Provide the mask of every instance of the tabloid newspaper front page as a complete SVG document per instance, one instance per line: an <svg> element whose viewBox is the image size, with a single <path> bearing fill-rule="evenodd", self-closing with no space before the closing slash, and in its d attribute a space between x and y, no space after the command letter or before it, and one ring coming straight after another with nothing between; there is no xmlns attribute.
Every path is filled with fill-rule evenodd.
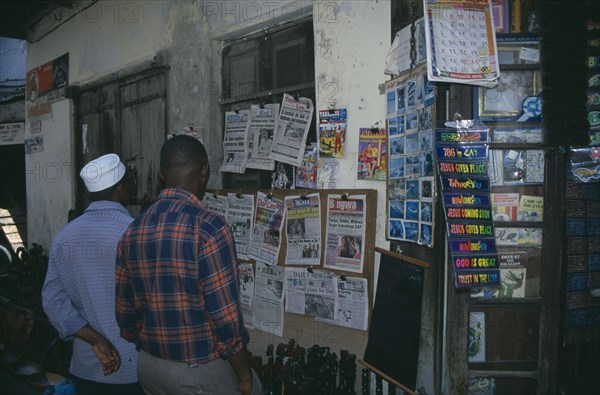
<svg viewBox="0 0 600 395"><path fill-rule="evenodd" d="M319 265L321 254L321 229L320 206L320 195L317 193L304 196L286 196L285 201L287 224L286 222L287 245L285 263L291 265Z"/></svg>
<svg viewBox="0 0 600 395"><path fill-rule="evenodd" d="M244 194L228 193L227 197L228 203L227 218L232 230L236 244L236 251L238 259L248 259L248 247L250 243L250 238L252 233L252 229L254 214L254 195Z"/></svg>
<svg viewBox="0 0 600 395"><path fill-rule="evenodd" d="M313 102L307 98L300 98L297 100L292 96L288 94L284 94L281 109L277 123L275 134L269 157L274 160L291 164L295 166L300 166L302 162L308 131L310 127L314 110Z"/></svg>
<svg viewBox="0 0 600 395"><path fill-rule="evenodd" d="M271 265L277 262L278 257L281 244L281 232L283 223L284 201L259 191L257 193L257 200L251 242L248 249L248 256L253 259Z"/></svg>
<svg viewBox="0 0 600 395"><path fill-rule="evenodd" d="M364 261L365 232L366 195L347 196L337 195L328 195L327 202L326 247L324 267L331 269L362 273Z"/></svg>
<svg viewBox="0 0 600 395"><path fill-rule="evenodd" d="M274 160L270 159L269 155L273 141L273 137L276 123L279 113L279 104L267 104L265 105L252 105L250 111L250 117L247 134L247 150L250 156L246 163L246 167L265 170L274 170Z"/></svg>
<svg viewBox="0 0 600 395"><path fill-rule="evenodd" d="M309 270L305 268L285 268L285 289L286 293L285 310L286 312L332 320L337 319L338 306L337 301L337 278L334 274L321 270Z"/></svg>
<svg viewBox="0 0 600 395"><path fill-rule="evenodd" d="M253 314L253 298L255 286L255 282L254 269L251 263L241 263L239 266L239 276L240 296L242 312L245 324L248 326L252 326L254 321Z"/></svg>
<svg viewBox="0 0 600 395"><path fill-rule="evenodd" d="M366 278L349 277L343 276L337 279L338 295L338 305L337 309L338 315L336 320L332 320L317 318L317 321L323 322L328 324L337 325L360 330L366 331L368 326L369 309L368 308L369 304L367 280Z"/></svg>
<svg viewBox="0 0 600 395"><path fill-rule="evenodd" d="M203 203L207 209L211 210L218 213L227 218L227 197L207 192L203 199Z"/></svg>
<svg viewBox="0 0 600 395"><path fill-rule="evenodd" d="M254 327L265 332L281 337L283 334L284 306L283 302L284 294L284 273L282 268L277 266L268 266L260 262L256 262L256 283L254 299Z"/></svg>
<svg viewBox="0 0 600 395"><path fill-rule="evenodd" d="M223 149L224 155L220 170L222 172L244 173L248 156L247 147L248 147L247 140L248 125L250 110L242 110L240 111L228 111L225 115L225 133L223 143Z"/></svg>

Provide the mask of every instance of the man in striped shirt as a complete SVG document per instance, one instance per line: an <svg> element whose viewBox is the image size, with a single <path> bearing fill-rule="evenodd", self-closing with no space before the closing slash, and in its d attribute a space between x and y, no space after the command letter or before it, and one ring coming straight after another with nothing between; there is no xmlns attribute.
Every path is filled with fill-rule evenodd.
<svg viewBox="0 0 600 395"><path fill-rule="evenodd" d="M116 275L116 316L123 337L137 345L140 350L138 365L138 377L146 394L236 394L251 395L262 394L262 386L256 374L250 367L246 346L250 339L242 318L235 246L232 231L222 216L205 208L201 202L208 181L210 170L205 148L196 138L180 135L168 140L161 149L160 174L165 186L154 203L131 224L119 242Z"/></svg>

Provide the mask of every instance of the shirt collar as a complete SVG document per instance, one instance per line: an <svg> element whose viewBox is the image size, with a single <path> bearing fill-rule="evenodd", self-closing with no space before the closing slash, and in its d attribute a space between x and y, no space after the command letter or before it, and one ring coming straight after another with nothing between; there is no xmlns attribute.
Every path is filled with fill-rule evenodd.
<svg viewBox="0 0 600 395"><path fill-rule="evenodd" d="M162 190L157 198L157 200L165 198L186 200L193 204L203 207L203 203L197 196L185 190L177 188L168 188Z"/></svg>
<svg viewBox="0 0 600 395"><path fill-rule="evenodd" d="M100 201L95 201L91 203L85 211L85 212L113 210L121 212L125 214L130 215L126 208L120 203L111 201L102 200Z"/></svg>

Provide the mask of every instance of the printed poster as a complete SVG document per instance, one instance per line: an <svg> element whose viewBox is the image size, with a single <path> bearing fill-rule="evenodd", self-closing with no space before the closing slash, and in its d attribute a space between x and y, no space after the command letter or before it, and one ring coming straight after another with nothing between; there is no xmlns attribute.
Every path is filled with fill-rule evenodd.
<svg viewBox="0 0 600 395"><path fill-rule="evenodd" d="M420 67L416 72L390 81L386 85L386 116L388 135L388 177L387 194L388 200L387 237L391 240L404 240L428 246L433 246L435 203L434 199L436 186L434 175L433 123L435 91L434 87L428 79L424 67Z"/></svg>
<svg viewBox="0 0 600 395"><path fill-rule="evenodd" d="M500 75L495 31L494 30L492 9L489 1L473 0L466 0L458 2L454 0L428 0L423 2L424 8L427 57L427 76L432 81L468 84L486 86L493 86Z"/></svg>
<svg viewBox="0 0 600 395"><path fill-rule="evenodd" d="M305 147L305 151L301 165L296 167L295 188L313 189L317 189L318 173L318 162L319 156L317 145L316 143L311 143Z"/></svg>
<svg viewBox="0 0 600 395"><path fill-rule="evenodd" d="M327 110L319 110L319 150L321 157L328 158L343 158L345 155L346 133L347 119L347 109L331 109Z"/></svg>
<svg viewBox="0 0 600 395"><path fill-rule="evenodd" d="M486 357L485 314L484 312L470 312L469 316L468 339L468 363L477 362L486 362Z"/></svg>
<svg viewBox="0 0 600 395"><path fill-rule="evenodd" d="M361 128L359 132L359 150L357 172L357 178L360 180L385 181L387 172L387 135L385 129L377 128Z"/></svg>

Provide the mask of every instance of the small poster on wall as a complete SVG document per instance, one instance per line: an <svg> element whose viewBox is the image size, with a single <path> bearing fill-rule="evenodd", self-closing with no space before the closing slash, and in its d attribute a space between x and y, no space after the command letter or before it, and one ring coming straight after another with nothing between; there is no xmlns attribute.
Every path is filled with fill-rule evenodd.
<svg viewBox="0 0 600 395"><path fill-rule="evenodd" d="M468 362L485 362L486 358L485 319L485 312L470 312L469 317L468 340Z"/></svg>
<svg viewBox="0 0 600 395"><path fill-rule="evenodd" d="M358 180L386 181L387 169L387 135L385 129L377 128L361 128L359 134L359 141L357 175Z"/></svg>
<svg viewBox="0 0 600 395"><path fill-rule="evenodd" d="M424 65L414 72L391 81L386 86L387 107L386 112L387 127L389 132L388 141L388 212L387 235L389 239L409 241L431 247L433 245L435 202L434 160L433 133L433 123L435 91L433 85L428 81Z"/></svg>
<svg viewBox="0 0 600 395"><path fill-rule="evenodd" d="M319 149L321 157L343 158L345 154L347 115L346 109L340 109L319 110Z"/></svg>

